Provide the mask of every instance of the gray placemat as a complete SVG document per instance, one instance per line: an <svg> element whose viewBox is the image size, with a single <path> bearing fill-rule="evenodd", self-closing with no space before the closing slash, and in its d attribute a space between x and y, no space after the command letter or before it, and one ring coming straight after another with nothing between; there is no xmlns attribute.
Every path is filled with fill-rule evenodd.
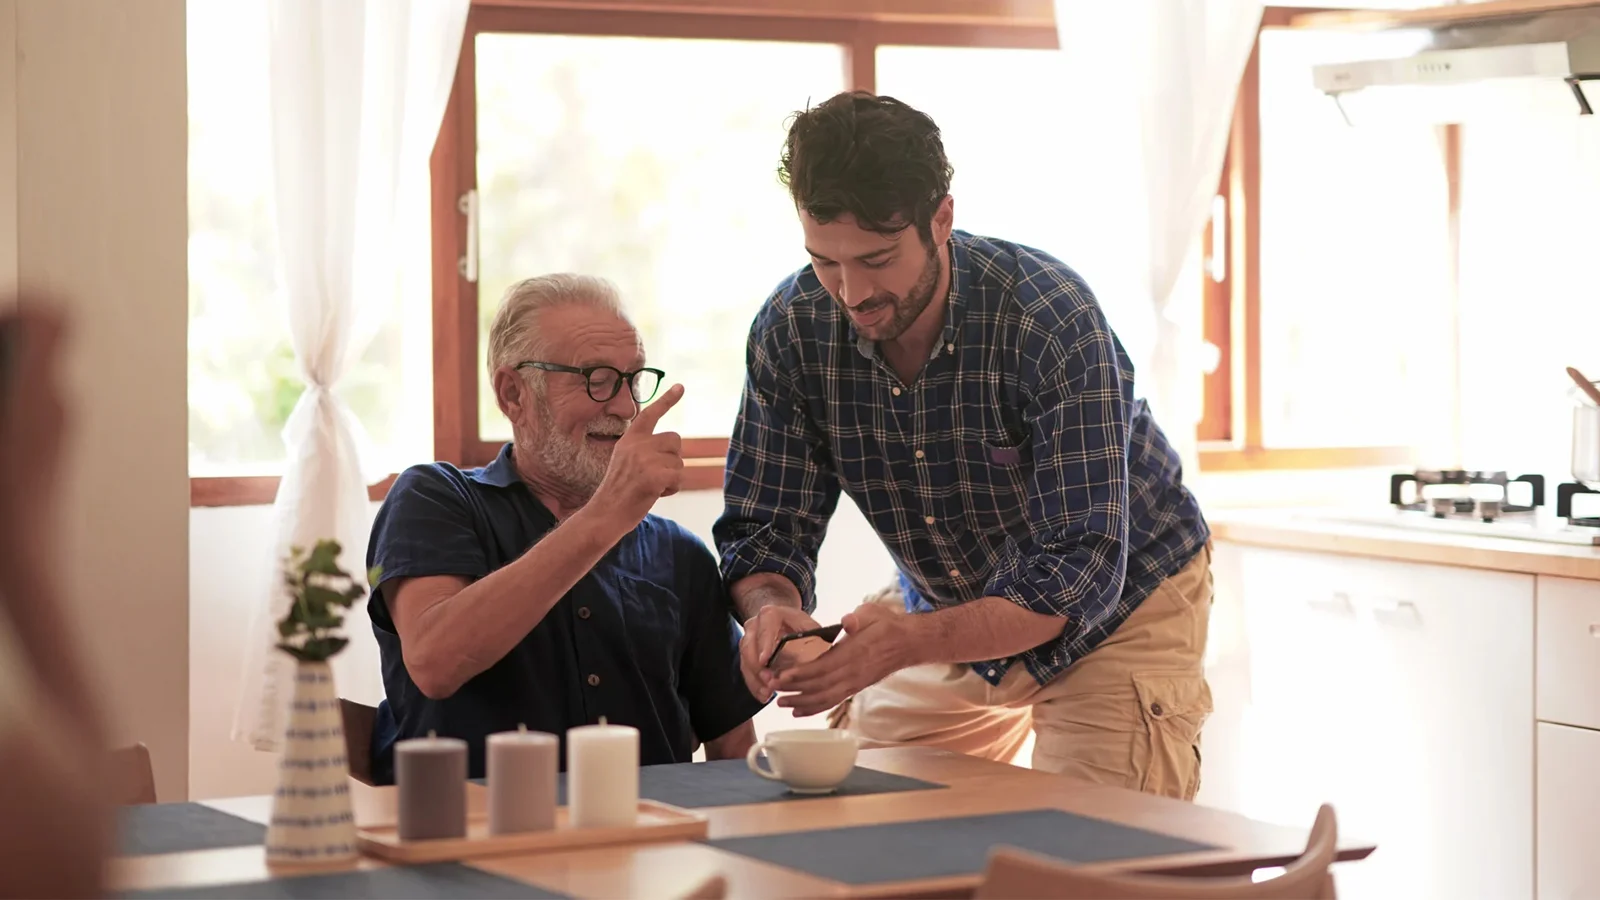
<svg viewBox="0 0 1600 900"><path fill-rule="evenodd" d="M119 809L119 853L126 857L263 844L267 827L197 803L170 803L128 806Z"/></svg>
<svg viewBox="0 0 1600 900"><path fill-rule="evenodd" d="M744 760L719 760L707 762L648 766L640 768L640 794L642 798L686 808L698 808L741 805L800 799L815 799L817 795L794 794L782 783L762 778L751 772ZM938 789L946 786L857 766L843 784L829 796L847 796ZM565 802L565 777L560 785L561 802Z"/></svg>
<svg viewBox="0 0 1600 900"><path fill-rule="evenodd" d="M997 845L1013 846L1070 862L1084 863L1167 855L1207 850L1215 847L1056 810L1043 809L1018 812L712 840L708 845L791 869L850 884L864 885L978 874L984 870L990 849Z"/></svg>
<svg viewBox="0 0 1600 900"><path fill-rule="evenodd" d="M684 808L699 808L740 805L815 798L820 795L804 795L792 793L781 783L762 778L750 772L744 760L719 760L707 762L645 766L640 769L640 797ZM844 783L831 794L820 796L852 796L934 789L940 789L947 786L857 766ZM558 803L566 804L566 779L563 773L558 783Z"/></svg>
<svg viewBox="0 0 1600 900"><path fill-rule="evenodd" d="M538 900L554 900L564 895L457 863L440 863L425 865L330 873L170 890L141 891L121 894L124 898L214 898L218 900L237 898L265 898L269 900L341 900L345 898L381 898L391 900L495 900L499 898L534 898Z"/></svg>

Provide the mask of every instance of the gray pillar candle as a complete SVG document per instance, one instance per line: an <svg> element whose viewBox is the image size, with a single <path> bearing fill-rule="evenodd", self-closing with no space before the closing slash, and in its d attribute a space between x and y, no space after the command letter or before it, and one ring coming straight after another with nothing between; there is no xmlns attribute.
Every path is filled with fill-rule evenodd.
<svg viewBox="0 0 1600 900"><path fill-rule="evenodd" d="M398 835L401 840L422 840L464 837L466 832L467 743L461 739L436 736L431 730L428 737L398 741L395 746L395 769L399 810Z"/></svg>
<svg viewBox="0 0 1600 900"><path fill-rule="evenodd" d="M556 802L559 761L559 740L555 735L529 731L520 724L517 731L491 734L487 739L487 775L489 828L491 835L550 830L555 827Z"/></svg>

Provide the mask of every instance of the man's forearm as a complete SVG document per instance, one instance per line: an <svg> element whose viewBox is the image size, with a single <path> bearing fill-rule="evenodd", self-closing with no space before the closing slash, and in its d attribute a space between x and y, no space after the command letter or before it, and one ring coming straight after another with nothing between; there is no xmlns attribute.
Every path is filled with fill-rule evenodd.
<svg viewBox="0 0 1600 900"><path fill-rule="evenodd" d="M730 591L734 608L740 622L747 622L763 608L770 605L778 605L802 609L802 600L798 589L788 578L780 574L769 572L757 572L740 579L731 586Z"/></svg>
<svg viewBox="0 0 1600 900"><path fill-rule="evenodd" d="M416 618L417 629L428 636L423 643L421 667L434 675L433 690L425 692L447 696L510 653L583 576L587 574L617 541L616 529L597 515L587 516L582 509L538 541L517 560L456 592L430 603Z"/></svg>
<svg viewBox="0 0 1600 900"><path fill-rule="evenodd" d="M989 596L972 602L930 612L906 615L904 623L909 632L910 665L941 663L954 664L1006 658L1033 649L1061 636L1066 626L1066 618L1033 612L1003 597Z"/></svg>
<svg viewBox="0 0 1600 900"><path fill-rule="evenodd" d="M748 720L718 738L705 742L706 760L745 759L750 747L756 743L756 734L752 720Z"/></svg>

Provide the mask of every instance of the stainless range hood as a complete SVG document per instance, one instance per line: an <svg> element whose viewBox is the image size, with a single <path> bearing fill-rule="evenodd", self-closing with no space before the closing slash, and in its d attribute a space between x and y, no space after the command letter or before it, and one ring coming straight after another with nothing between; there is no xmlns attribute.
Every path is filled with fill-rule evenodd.
<svg viewBox="0 0 1600 900"><path fill-rule="evenodd" d="M1334 99L1348 122L1355 125L1396 121L1441 123L1551 115L1560 116L1593 115L1600 106L1600 8L1579 8L1532 14L1460 21L1399 31L1377 32L1360 40L1370 43L1371 53L1345 61L1312 66L1314 86ZM1394 54L1396 41L1408 45L1406 53Z"/></svg>

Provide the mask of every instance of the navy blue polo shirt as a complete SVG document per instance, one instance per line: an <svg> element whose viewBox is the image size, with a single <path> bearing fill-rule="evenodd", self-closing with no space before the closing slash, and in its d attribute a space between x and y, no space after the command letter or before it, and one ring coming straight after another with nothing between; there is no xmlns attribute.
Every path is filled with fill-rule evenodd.
<svg viewBox="0 0 1600 900"><path fill-rule="evenodd" d="M747 691L738 668L738 628L714 556L700 540L675 522L650 514L566 594L511 652L442 701L428 698L415 685L405 667L401 642L380 591L374 592L368 609L380 650L387 699L380 705L373 740L373 778L378 784L393 782L393 742L434 732L468 741L470 777L485 777L485 736L519 727L561 735L564 769L566 729L606 719L639 729L641 765L689 762L698 743L718 738L751 718L762 706ZM558 524L556 518L519 479L508 443L488 467L463 471L445 462L412 467L398 477L374 522L367 563L382 567L382 581L425 576L454 575L476 580L517 559Z"/></svg>

